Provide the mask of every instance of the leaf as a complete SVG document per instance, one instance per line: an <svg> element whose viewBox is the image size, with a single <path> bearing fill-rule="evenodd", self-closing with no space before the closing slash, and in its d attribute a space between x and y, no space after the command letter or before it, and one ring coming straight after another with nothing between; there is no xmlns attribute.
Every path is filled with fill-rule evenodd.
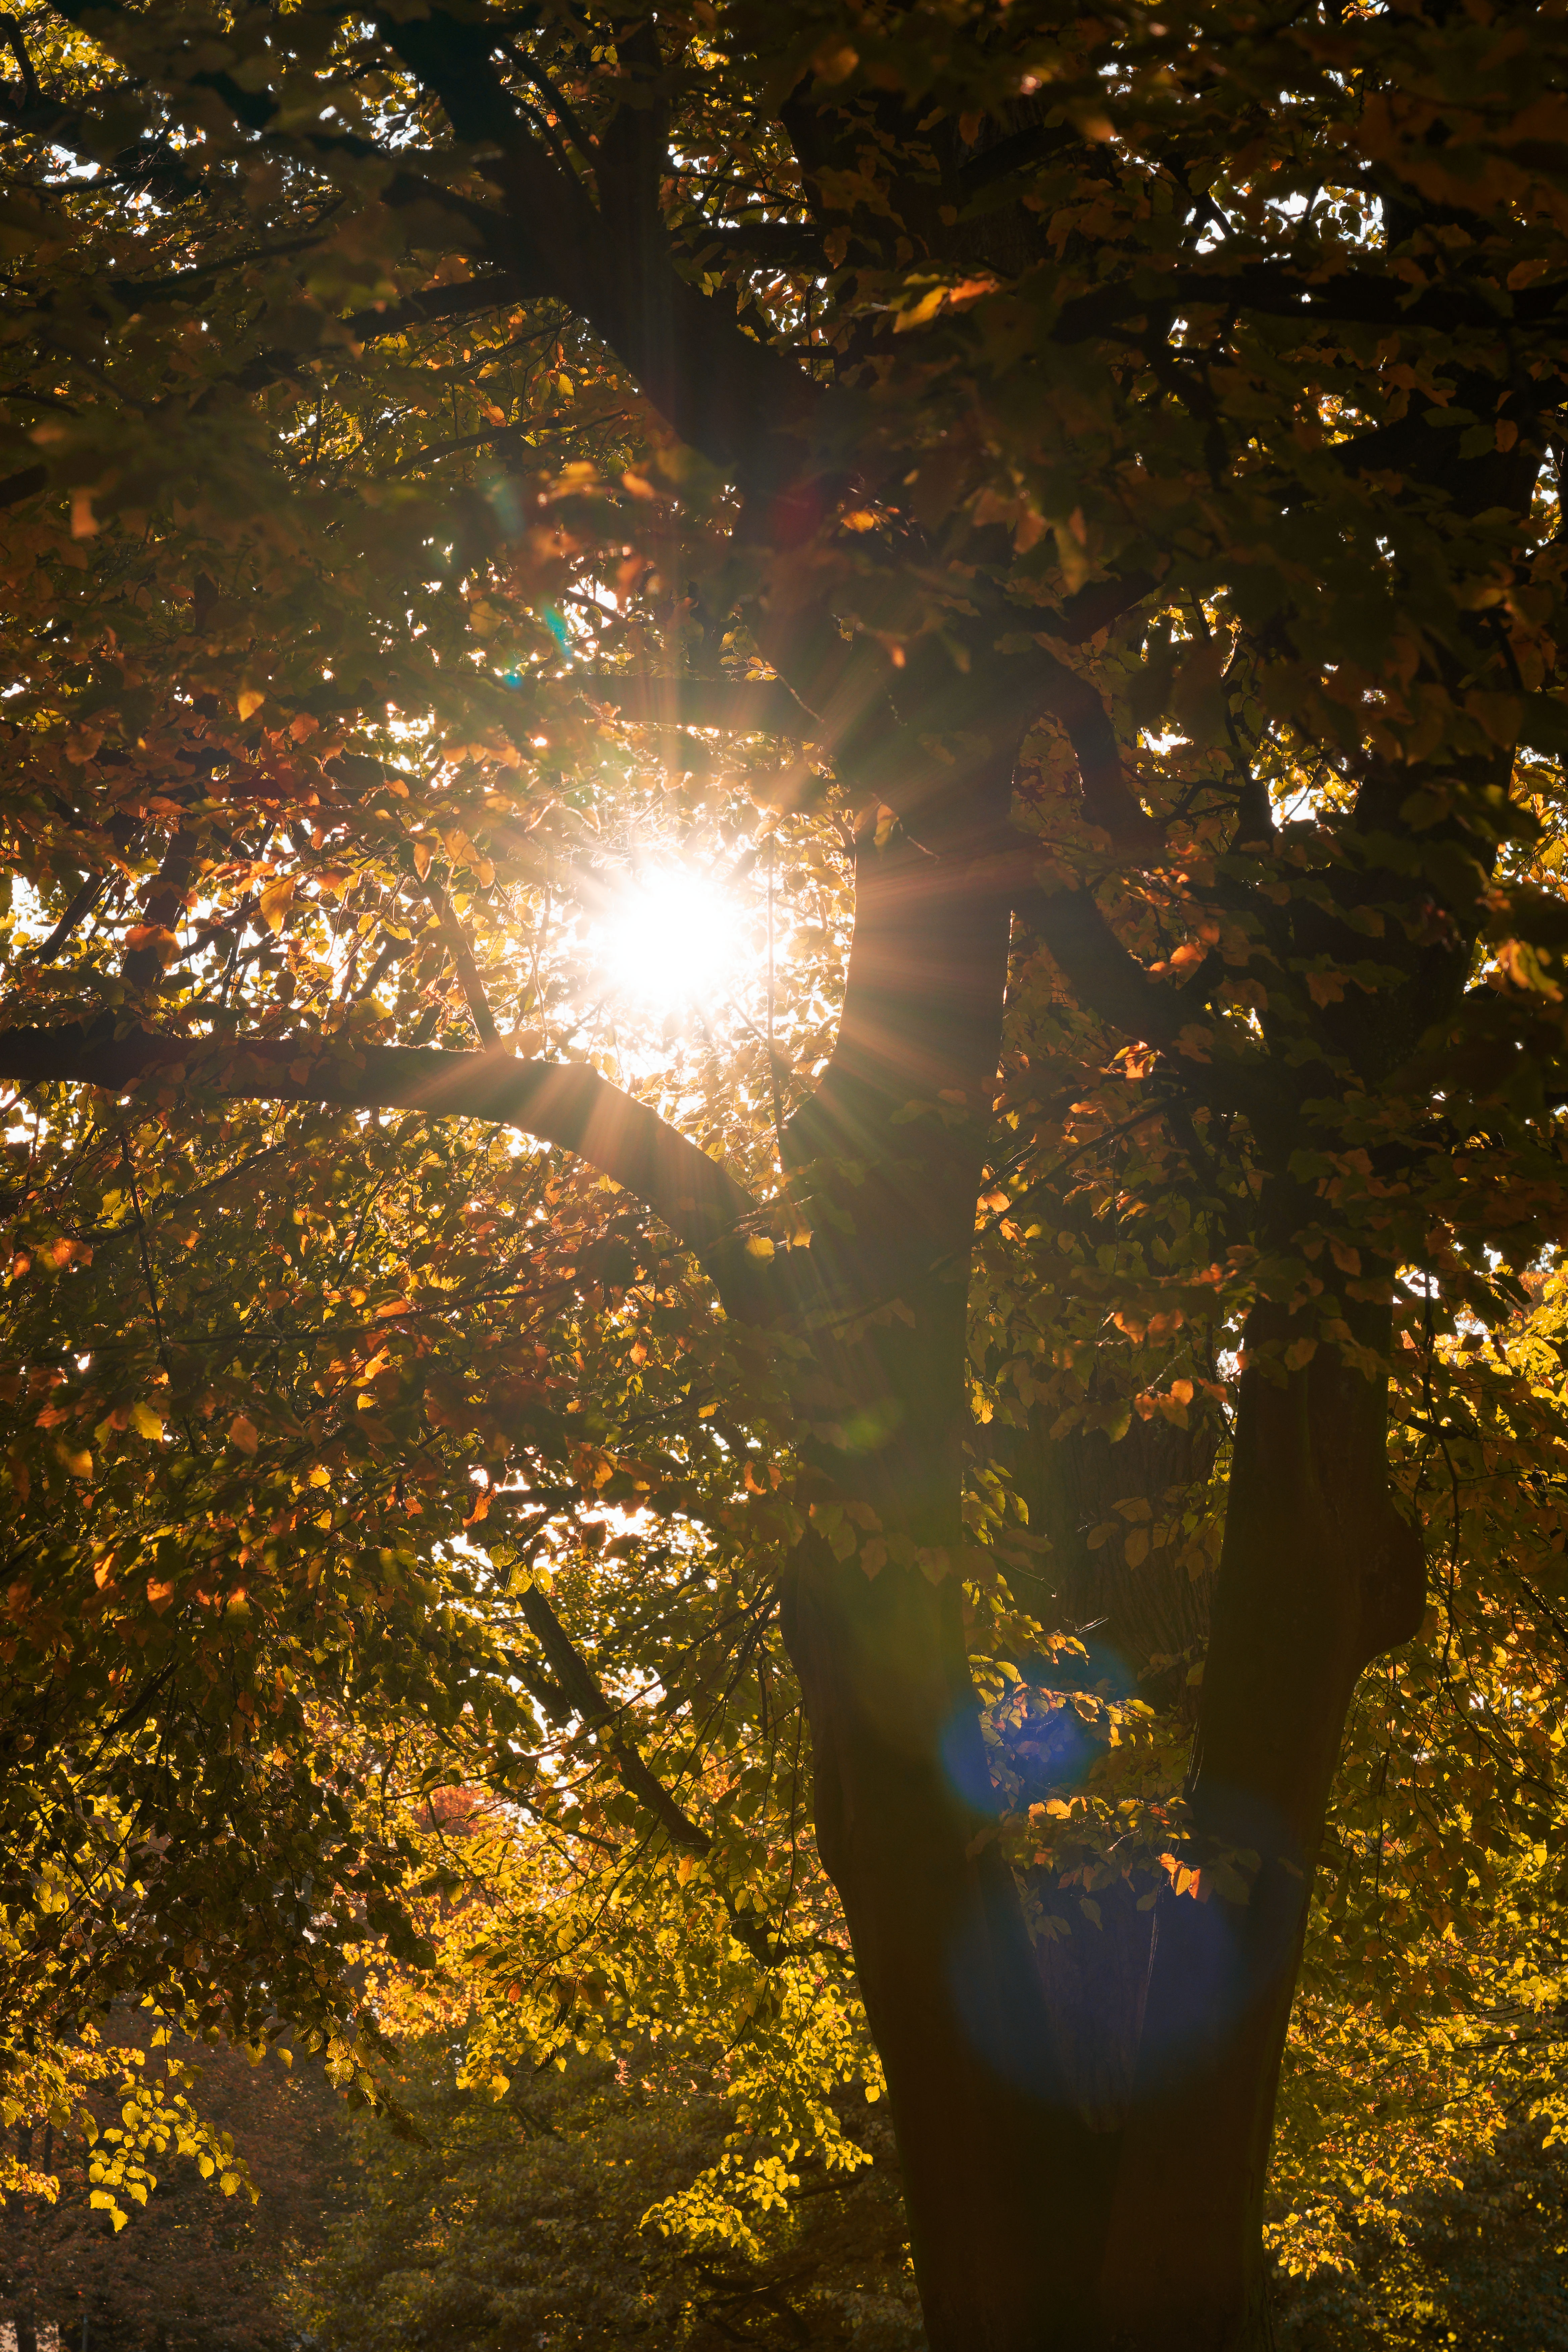
<svg viewBox="0 0 1568 2352"><path fill-rule="evenodd" d="M811 69L819 80L833 88L847 79L859 64L859 54L840 34L830 34L811 57Z"/></svg>
<svg viewBox="0 0 1568 2352"><path fill-rule="evenodd" d="M247 686L241 688L237 697L237 706L238 716L242 721L248 720L266 700L265 690Z"/></svg>
<svg viewBox="0 0 1568 2352"><path fill-rule="evenodd" d="M931 287L913 303L898 309L894 320L895 333L908 331L928 322L942 307L948 299L948 288L944 283Z"/></svg>
<svg viewBox="0 0 1568 2352"><path fill-rule="evenodd" d="M130 1409L130 1423L144 1438L150 1441L161 1440L164 1428L163 1416L152 1403L143 1399L136 1402Z"/></svg>
<svg viewBox="0 0 1568 2352"><path fill-rule="evenodd" d="M247 1456L252 1456L258 1452L258 1433L253 1422L243 1412L237 1412L231 1421L227 1433L230 1443Z"/></svg>
<svg viewBox="0 0 1568 2352"><path fill-rule="evenodd" d="M126 947L131 952L151 951L166 969L179 953L179 940L174 931L162 925L138 925L131 928L126 934Z"/></svg>
<svg viewBox="0 0 1568 2352"><path fill-rule="evenodd" d="M275 934L280 932L294 898L296 883L293 877L281 877L266 886L259 895L258 905L264 919Z"/></svg>

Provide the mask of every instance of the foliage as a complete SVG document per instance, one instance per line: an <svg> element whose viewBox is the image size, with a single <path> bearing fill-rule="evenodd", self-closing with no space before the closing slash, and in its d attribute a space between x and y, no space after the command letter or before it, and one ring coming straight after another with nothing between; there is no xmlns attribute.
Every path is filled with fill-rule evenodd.
<svg viewBox="0 0 1568 2352"><path fill-rule="evenodd" d="M98 2148L117 2126L114 2101L98 2096L91 2118L102 2130L99 2143L83 2146L67 2117L33 2134L33 2157L58 2176L58 2198L12 2201L0 2233L6 2300L75 2342L85 2317L90 2340L132 2351L160 2344L184 2352L279 2352L286 2335L278 2298L280 2269L314 2242L339 2194L342 2168L338 2103L319 2068L289 2069L277 2054L259 2064L235 2051L170 2042L152 2020L120 2011L111 2020L124 2060L177 2058L187 2090L198 2103L209 2134L228 2150L228 2187L249 2192L214 2196L208 2154L167 2145L144 2150L155 2168L121 2221L100 2211L90 2191Z"/></svg>
<svg viewBox="0 0 1568 2352"><path fill-rule="evenodd" d="M5 1643L6 2012L19 2063L116 1995L259 2042L292 2021L370 2098L384 2031L360 1974L367 1949L427 1964L464 1924L483 1975L480 2078L576 2047L586 2065L672 2031L767 2150L719 2149L676 2219L771 2261L769 2188L796 2158L853 2170L846 2085L874 2081L838 1916L805 1832L892 1786L929 1816L821 1853L862 1923L895 1850L1007 1890L1073 2126L1142 2147L1142 1994L1204 1934L1237 1936L1323 1860L1279 2142L1286 2263L1340 2261L1527 2103L1556 2121L1563 1394L1558 1362L1563 1082L1561 22L1533 11L814 7L562 12L91 9L63 0L15 33L5 348L6 1006ZM946 1983L953 1920L935 1906L860 1939L861 1992L885 2022L925 1946ZM430 1861L418 1801L481 1790L500 1844ZM1143 2249L1157 2286L1203 2193L1196 2163L1166 2171ZM930 1632L931 1674L865 1627L900 1612ZM673 872L688 892L674 943L636 928ZM725 919L732 951L671 976L696 928Z"/></svg>
<svg viewBox="0 0 1568 2352"><path fill-rule="evenodd" d="M1568 2302L1564 2293L1561 2221L1563 2186L1560 2158L1542 2152L1533 2134L1515 2131L1488 2157L1467 2163L1463 2182L1419 2194L1386 2225L1372 2224L1315 2276L1292 2280L1282 2301L1281 2342L1306 2352L1323 2347L1448 2344L1490 2348L1526 2342L1550 2352L1563 2341Z"/></svg>
<svg viewBox="0 0 1568 2352"><path fill-rule="evenodd" d="M609 2347L645 2337L676 2347L864 2343L891 2349L921 2341L907 2264L889 2135L864 2108L852 2127L871 2163L853 2176L808 2175L764 2221L762 2242L743 2251L714 2243L684 2249L647 2224L648 2204L677 2196L693 2173L712 2162L725 2120L712 2084L667 2068L650 2049L619 2067L582 2061L516 2081L499 2101L457 2086L450 2046L414 2043L401 2060L399 2100L419 2123L419 2142L392 2141L373 2124L360 2127L357 2205L295 2287L296 2323L333 2351L437 2336L455 2346L490 2346L521 2337L556 2347Z"/></svg>

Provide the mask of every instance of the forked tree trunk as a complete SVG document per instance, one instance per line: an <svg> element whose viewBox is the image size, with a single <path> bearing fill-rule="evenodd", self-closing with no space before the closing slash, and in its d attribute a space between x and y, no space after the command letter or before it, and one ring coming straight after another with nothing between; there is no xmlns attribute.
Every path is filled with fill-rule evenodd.
<svg viewBox="0 0 1568 2352"><path fill-rule="evenodd" d="M1363 1664L1417 1627L1424 1587L1421 1546L1387 1496L1385 1379L1323 1352L1289 1373L1276 1360L1293 1334L1281 1311L1263 1307L1252 1318L1189 1794L1198 1849L1239 1869L1247 1899L1163 1895L1152 1919L1131 1902L1105 1906L1103 1943L1075 1936L1069 1963L1037 1963L1014 1880L984 1842L988 1784L954 1588L890 1564L873 1576L808 1536L793 1569L785 1625L813 1728L821 1853L843 1898L870 2021L887 2070L931 2352L1262 2352L1271 2340L1261 2221L1274 2102L1314 1865L1350 1696ZM868 1426L902 1426L858 1465L840 1454L835 1472L919 1543L957 1541L964 1394L962 1337L951 1303L927 1294L909 1325L829 1352L840 1384L858 1379ZM1379 1355L1387 1345L1388 1314L1359 1309L1357 1339Z"/></svg>
<svg viewBox="0 0 1568 2352"><path fill-rule="evenodd" d="M819 1199L805 1317L817 1370L797 1402L833 1493L856 1500L872 1549L839 1558L818 1528L797 1548L785 1580L784 1629L812 1727L820 1851L844 1902L863 1995L888 2078L931 2352L1258 2352L1270 2340L1260 2223L1274 2101L1313 1870L1349 1699L1362 1667L1420 1622L1422 1547L1389 1502L1386 1464L1387 1309L1350 1308L1364 1372L1323 1348L1293 1371L1282 1360L1302 1328L1268 1304L1251 1316L1189 1790L1194 1858L1230 1863L1235 1898L1163 1895L1152 1913L1116 1898L1065 1953L1033 1950L1019 1888L984 1834L996 1811L966 1657L958 1580L940 1560L963 1544L968 1264L989 1131L1008 937L1005 845L1011 751L995 744L977 774L923 813L921 842L862 830L856 929L837 1049L819 1088L784 1137L787 1164ZM1114 1598L1124 1629L1185 1626L1129 1586ZM1317 1210L1284 1188L1265 1207L1289 1232Z"/></svg>

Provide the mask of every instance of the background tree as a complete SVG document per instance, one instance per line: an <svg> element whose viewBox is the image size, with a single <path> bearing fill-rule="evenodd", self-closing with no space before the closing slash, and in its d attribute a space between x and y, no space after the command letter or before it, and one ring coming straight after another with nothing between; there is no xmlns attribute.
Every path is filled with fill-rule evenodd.
<svg viewBox="0 0 1568 2352"><path fill-rule="evenodd" d="M306 1766L316 1694L484 1722L503 1784L526 1770L526 1732L476 1568L435 1601L435 1666L397 1633L477 1466L540 1511L588 1496L714 1527L735 1566L721 1616L779 1607L811 1734L820 1850L888 2075L931 2341L1257 2343L1268 2336L1260 2220L1278 2067L1346 1711L1363 1669L1422 1622L1422 1541L1390 1485L1389 1377L1414 1324L1505 1318L1498 1248L1521 1272L1557 1234L1560 48L1534 15L693 11L690 18L61 8L16 37L13 860L23 897L1 1069L43 1094L13 1139L27 1155L17 1204L15 1493L27 1483L12 1600L31 1717L78 1826L96 1795L82 1727L146 1706L135 1832L173 1858L142 1981L171 1979L252 2029L268 1974L174 1922L204 1852L315 1821L336 1759ZM854 927L836 1027L831 919L687 1056L594 1024L607 1001L562 934L563 900L596 921L619 860L750 859L753 908L774 915L780 858L841 903L853 858ZM1042 1674L1083 1632L1081 1561L1056 1585L1019 1538L1007 1474L1063 1530L1098 1490L1096 1579L1154 1560L1163 1606L1110 1591L1135 1690L1162 1678L1164 1748L1124 1694ZM436 1116L516 1123L581 1155L700 1255L724 1318L607 1195L598 1221L497 1217L515 1179L468 1128L425 1151ZM532 1584L515 1595L543 1662L670 1845L712 1836L614 1729L629 1698ZM1133 1414L1180 1429L1239 1353L1222 1540L1204 1610L1173 1609L1175 1558L1208 1573L1193 1504L1215 1435L1108 1496ZM237 1137L268 1160L270 1230L149 1241L141 1154L160 1198L237 1176ZM277 1873L347 1947L407 1858L321 1847ZM389 1218L380 1293L353 1280L359 1171L393 1112L411 1195ZM582 1302L487 1360L480 1299L522 1279L522 1244ZM971 1373L1054 1418L988 1453L971 1421ZM973 1326L963 1276L986 1233L1019 1253L1005 1309ZM1108 1759L1085 1811L1060 1792L1069 1717ZM348 1976L289 1995L324 2036L353 2012ZM1087 1160L1101 1188L1049 1227L1032 1214ZM735 859L735 782L776 813ZM593 1345L626 1353L597 1430Z"/></svg>
<svg viewBox="0 0 1568 2352"><path fill-rule="evenodd" d="M279 2295L282 2272L315 2244L341 2197L344 2158L338 2100L320 2070L290 2068L276 2055L258 2066L233 2049L190 2044L176 2034L173 2041L211 2135L223 2134L255 2194L215 2194L210 2162L198 2162L195 2150L145 2150L155 2171L145 2197L124 2196L119 2226L92 2199L92 2160L123 2126L117 2096L94 2100L100 2139L92 2147L62 2131L52 2150L58 2183L57 2198L14 2203L5 2221L5 2290L10 2306L58 2327L61 2342L79 2346L83 2320L99 2352L140 2352L140 2347L191 2347L191 2352L274 2352L287 2338ZM140 2050L154 2066L170 2042L152 2021L121 2013L112 2020L120 2048Z"/></svg>

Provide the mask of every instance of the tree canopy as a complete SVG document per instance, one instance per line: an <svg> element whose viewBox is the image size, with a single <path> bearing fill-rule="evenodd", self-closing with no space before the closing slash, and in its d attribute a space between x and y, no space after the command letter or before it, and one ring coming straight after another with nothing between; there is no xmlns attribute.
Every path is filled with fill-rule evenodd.
<svg viewBox="0 0 1568 2352"><path fill-rule="evenodd" d="M1562 18L1522 6L971 5L103 6L58 0L9 25L3 339L6 1152L5 2012L20 2065L116 1997L254 2042L289 2021L371 2096L381 2026L364 1955L425 1965L453 1881L417 1811L440 1788L479 1790L529 1831L532 1892L486 1944L488 2047L597 2053L670 2015L724 2050L744 2134L700 2189L732 2234L798 2156L854 2165L836 2096L886 2079L932 2347L1267 2343L1264 2190L1282 2052L1300 1979L1280 2143L1362 2182L1442 2163L1431 2104L1484 2138L1509 2103L1553 2102L1563 1447L1556 1252L1565 1227L1561 484L1564 187ZM1363 2191L1343 2188L1290 2226L1321 2250ZM1465 2051L1505 2049L1494 2111Z"/></svg>

